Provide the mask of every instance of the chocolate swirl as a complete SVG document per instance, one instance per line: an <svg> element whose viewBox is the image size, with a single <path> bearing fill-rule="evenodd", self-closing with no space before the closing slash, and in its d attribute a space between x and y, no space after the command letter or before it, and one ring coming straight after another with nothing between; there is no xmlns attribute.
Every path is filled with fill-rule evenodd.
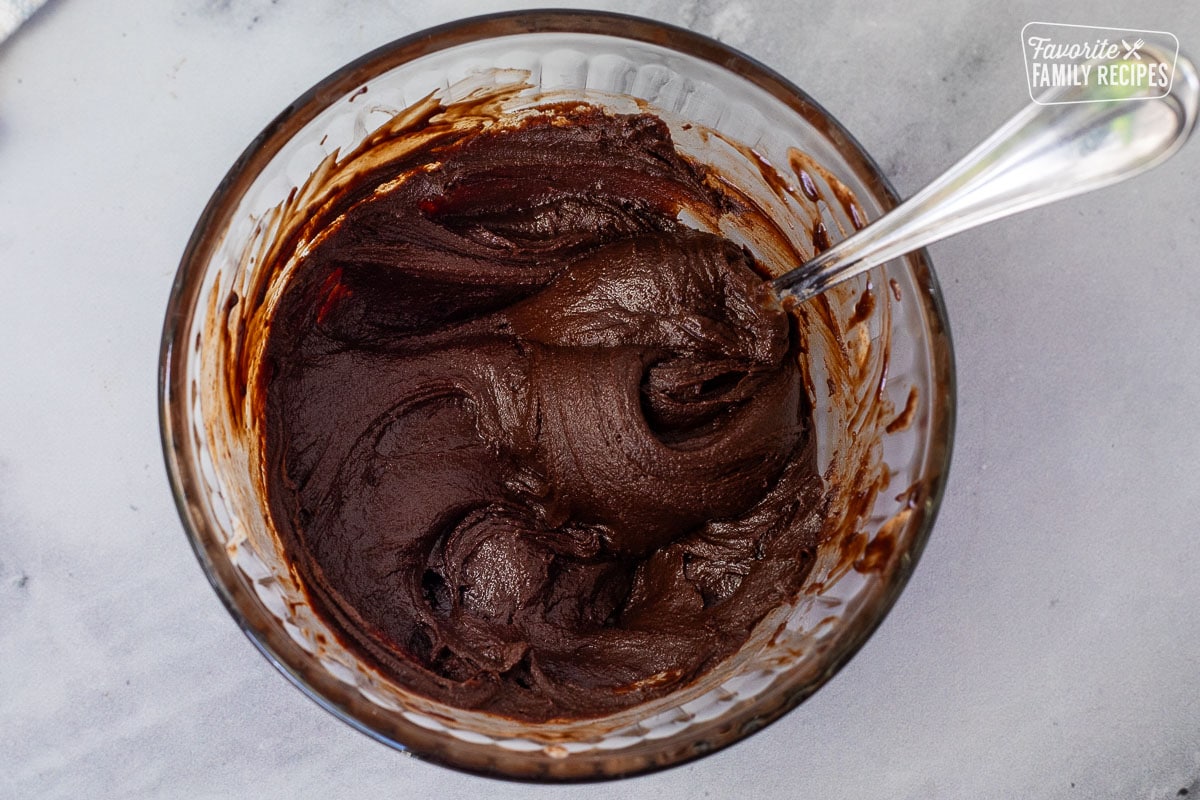
<svg viewBox="0 0 1200 800"><path fill-rule="evenodd" d="M286 551L317 609L350 645L399 682L439 702L532 720L602 715L692 682L738 648L765 614L799 591L821 528L821 492L793 320L766 297L758 267L745 248L678 222L681 209L703 219L739 211L702 171L676 153L665 124L650 115L615 116L575 105L431 143L347 186L284 289L270 324L266 353L265 447L270 511Z"/></svg>

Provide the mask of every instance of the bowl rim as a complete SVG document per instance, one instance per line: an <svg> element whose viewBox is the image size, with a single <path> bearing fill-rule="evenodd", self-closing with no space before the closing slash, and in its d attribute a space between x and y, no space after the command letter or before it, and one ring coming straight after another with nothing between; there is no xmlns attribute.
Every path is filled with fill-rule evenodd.
<svg viewBox="0 0 1200 800"><path fill-rule="evenodd" d="M677 747L667 759L644 754L621 761L619 749L556 760L534 753L505 751L504 760L521 759L524 768L516 771L496 763L495 747L454 739L409 722L393 727L406 735L388 734L365 721L371 708L361 696L330 698L321 684L342 688L345 695L356 691L289 662L287 653L304 653L294 641L272 628L257 607L258 597L238 580L228 559L215 558L220 547L203 534L203 503L190 492L180 453L192 450L191 436L174 417L189 401L186 367L188 342L179 340L179 329L189 322L201 287L194 274L208 262L214 246L213 223L225 217L239 202L264 166L296 132L334 101L351 92L365 80L423 56L477 40L535 33L594 34L656 45L707 61L761 88L812 124L838 151L886 211L898 205L900 199L877 164L843 125L805 92L768 66L725 44L685 28L644 17L604 11L555 9L498 12L459 19L412 33L380 46L335 70L300 95L262 129L238 157L213 192L187 242L169 296L160 342L158 380L158 412L164 459L174 500L187 538L209 582L231 616L258 651L302 693L337 718L376 741L434 763L481 776L523 781L582 782L627 777L681 765L744 740L785 715L832 678L861 648L888 615L922 555L941 505L950 465L955 426L956 382L952 341L943 297L926 249L906 256L921 298L930 342L932 384L940 389L930 400L932 410L923 478L928 481L924 513L908 550L879 597L879 614L856 628L848 643L830 660L819 679L748 716L748 708L733 719L740 723L720 741L687 751ZM616 769L587 768L596 758L619 764ZM562 770L573 759L578 769Z"/></svg>

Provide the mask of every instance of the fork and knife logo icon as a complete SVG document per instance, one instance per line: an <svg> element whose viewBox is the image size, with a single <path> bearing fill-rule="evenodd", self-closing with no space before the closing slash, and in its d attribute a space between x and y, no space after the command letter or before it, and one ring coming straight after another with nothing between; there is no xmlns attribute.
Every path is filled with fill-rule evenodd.
<svg viewBox="0 0 1200 800"><path fill-rule="evenodd" d="M1126 49L1123 59L1132 59L1142 60L1142 55L1138 52L1145 43L1143 39L1139 38L1131 45L1125 40L1121 38L1121 45Z"/></svg>

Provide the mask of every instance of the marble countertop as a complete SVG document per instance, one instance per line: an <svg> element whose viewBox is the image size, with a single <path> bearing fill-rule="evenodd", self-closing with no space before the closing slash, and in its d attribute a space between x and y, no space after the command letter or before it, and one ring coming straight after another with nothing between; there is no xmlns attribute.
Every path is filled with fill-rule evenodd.
<svg viewBox="0 0 1200 800"><path fill-rule="evenodd" d="M458 17L533 4L483 1L128 0L118 3L53 0L0 50L0 797L440 797L723 798L1174 798L1200 794L1200 285L1200 143L1194 142L1167 166L1122 185L961 235L932 248L954 330L959 382L957 441L941 517L914 577L885 624L846 669L798 711L730 749L665 773L614 783L563 788L517 785L462 775L391 751L345 726L300 694L244 639L196 565L172 503L159 448L155 370L163 308L184 243L219 178L261 127L307 87L348 60L399 36ZM1191 0L1071 2L1050 11L1032 0L952 6L916 0L902 16L883 3L823 4L785 0L607 0L590 6L643 14L715 36L775 68L824 103L866 145L904 195L916 190L1027 101L1019 32L1031 20L1170 30L1193 53L1200 52L1200 5Z"/></svg>

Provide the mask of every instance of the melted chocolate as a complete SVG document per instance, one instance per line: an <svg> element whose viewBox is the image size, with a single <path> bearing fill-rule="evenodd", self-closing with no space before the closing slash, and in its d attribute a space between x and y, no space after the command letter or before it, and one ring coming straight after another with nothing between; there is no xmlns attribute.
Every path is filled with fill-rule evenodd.
<svg viewBox="0 0 1200 800"><path fill-rule="evenodd" d="M346 184L332 200L326 223L287 281L270 322L264 365L264 429L269 508L287 554L315 607L346 642L401 685L442 703L530 720L597 717L688 685L737 650L763 616L799 592L822 529L823 502L794 319L769 300L758 265L744 248L676 221L684 208L703 219L737 211L713 181L674 150L666 125L652 115L610 116L586 106L571 106L418 147Z"/></svg>

